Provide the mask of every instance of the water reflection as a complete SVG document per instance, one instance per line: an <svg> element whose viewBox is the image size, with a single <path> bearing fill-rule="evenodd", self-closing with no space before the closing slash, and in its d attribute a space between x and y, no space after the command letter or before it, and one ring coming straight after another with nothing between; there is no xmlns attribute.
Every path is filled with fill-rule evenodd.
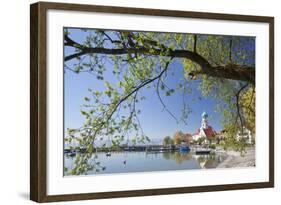
<svg viewBox="0 0 281 205"><path fill-rule="evenodd" d="M225 159L225 156L213 154L205 155L195 155L195 153L166 152L161 153L161 152L121 152L112 152L110 156L106 156L106 153L98 153L91 158L96 159L96 160L89 160L89 164L94 163L98 160L99 165L105 169L99 169L99 171L92 170L88 171L84 174L119 173L138 172L160 171L177 170L204 169L214 168ZM71 175L69 171L74 168L74 163L77 156L69 155L65 155L65 166L67 171L65 171L65 175Z"/></svg>
<svg viewBox="0 0 281 205"><path fill-rule="evenodd" d="M195 155L193 156L197 161L199 164L201 168L215 168L223 161L225 157L221 156L223 155L210 154L208 155Z"/></svg>
<svg viewBox="0 0 281 205"><path fill-rule="evenodd" d="M174 161L178 164L182 164L185 161L192 160L192 156L193 157L191 153L187 153L173 152L163 152L162 154L164 159L168 159L167 160L171 159L176 160Z"/></svg>

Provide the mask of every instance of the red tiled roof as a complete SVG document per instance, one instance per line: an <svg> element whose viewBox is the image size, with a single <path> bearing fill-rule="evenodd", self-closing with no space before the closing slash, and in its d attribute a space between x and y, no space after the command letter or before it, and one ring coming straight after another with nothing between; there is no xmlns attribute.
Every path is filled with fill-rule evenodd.
<svg viewBox="0 0 281 205"><path fill-rule="evenodd" d="M215 130L210 126L206 129L204 129L204 132L208 139L209 138L214 137L216 134Z"/></svg>
<svg viewBox="0 0 281 205"><path fill-rule="evenodd" d="M204 129L203 130L207 138L210 138L216 135L216 131L210 126L208 128ZM194 135L199 135L200 131L200 129L197 129Z"/></svg>

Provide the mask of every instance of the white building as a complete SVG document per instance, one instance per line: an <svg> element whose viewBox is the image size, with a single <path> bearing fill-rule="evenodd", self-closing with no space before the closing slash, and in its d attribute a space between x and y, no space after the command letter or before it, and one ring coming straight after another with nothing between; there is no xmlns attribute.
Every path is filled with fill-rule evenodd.
<svg viewBox="0 0 281 205"><path fill-rule="evenodd" d="M245 127L243 127L243 134L242 131L239 131L236 136L236 139L239 140L243 138L245 139L246 143L251 144L252 144L253 140L253 137L251 131Z"/></svg>

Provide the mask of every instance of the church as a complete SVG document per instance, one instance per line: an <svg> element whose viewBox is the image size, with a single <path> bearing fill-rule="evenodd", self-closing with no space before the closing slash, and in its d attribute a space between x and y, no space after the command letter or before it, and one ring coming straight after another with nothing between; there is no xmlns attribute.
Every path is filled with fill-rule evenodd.
<svg viewBox="0 0 281 205"><path fill-rule="evenodd" d="M202 118L201 122L201 126L192 137L193 140L196 141L201 138L205 139L204 141L205 143L209 143L216 135L217 134L215 130L209 125L208 124L208 114L205 112L203 112L201 116Z"/></svg>

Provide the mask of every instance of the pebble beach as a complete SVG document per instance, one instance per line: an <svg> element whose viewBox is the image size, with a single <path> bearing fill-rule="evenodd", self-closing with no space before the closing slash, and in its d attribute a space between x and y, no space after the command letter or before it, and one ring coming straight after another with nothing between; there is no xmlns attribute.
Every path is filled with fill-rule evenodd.
<svg viewBox="0 0 281 205"><path fill-rule="evenodd" d="M227 156L227 158L221 163L216 167L218 168L222 168L241 167L254 167L255 165L255 148L253 147L249 148L247 148L245 153L241 156L240 152L232 151L226 151L225 153Z"/></svg>

